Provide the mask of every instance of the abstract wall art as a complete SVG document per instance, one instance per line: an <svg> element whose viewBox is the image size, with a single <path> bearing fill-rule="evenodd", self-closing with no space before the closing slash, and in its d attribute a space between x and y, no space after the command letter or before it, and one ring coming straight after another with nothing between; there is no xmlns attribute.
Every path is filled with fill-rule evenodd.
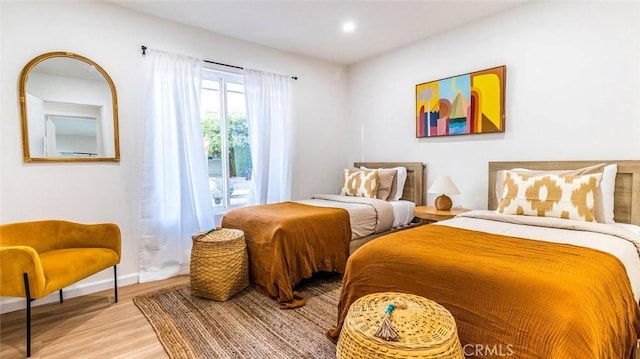
<svg viewBox="0 0 640 359"><path fill-rule="evenodd" d="M424 83L416 85L416 138L429 137L504 132L505 126L505 87L506 65Z"/></svg>

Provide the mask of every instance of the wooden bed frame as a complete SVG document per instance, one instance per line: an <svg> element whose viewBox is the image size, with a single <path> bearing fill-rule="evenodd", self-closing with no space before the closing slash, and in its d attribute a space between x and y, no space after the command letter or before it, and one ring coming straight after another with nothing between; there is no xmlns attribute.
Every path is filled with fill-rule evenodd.
<svg viewBox="0 0 640 359"><path fill-rule="evenodd" d="M384 168L405 167L407 170L407 178L403 188L403 194L400 200L405 200L414 202L416 206L423 206L426 202L426 194L425 190L426 178L426 165L421 162L355 162L354 167L359 168L362 166L373 169ZM410 223L409 225L402 227L392 229L388 231L353 240L350 243L349 254L351 254L362 245L376 238L386 234L414 227L418 223Z"/></svg>
<svg viewBox="0 0 640 359"><path fill-rule="evenodd" d="M515 168L524 168L536 170L550 170L575 169L603 163L610 164L617 164L617 170L614 200L614 217L616 222L628 223L640 225L640 160L625 160L617 161L613 160L597 161L529 161L507 162L489 162L488 209L494 211L497 207L497 203L495 193L496 172L500 170L507 170Z"/></svg>

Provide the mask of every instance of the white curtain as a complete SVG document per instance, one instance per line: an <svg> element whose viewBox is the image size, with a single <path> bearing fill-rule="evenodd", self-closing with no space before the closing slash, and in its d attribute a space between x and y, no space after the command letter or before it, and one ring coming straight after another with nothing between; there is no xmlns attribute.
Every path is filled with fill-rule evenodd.
<svg viewBox="0 0 640 359"><path fill-rule="evenodd" d="M214 228L213 211L209 190L207 164L203 146L200 112L200 98L202 61L194 58L147 49L147 60L152 69L151 80L149 85L142 176L140 262L140 283L188 273L191 247L191 236L196 233Z"/></svg>
<svg viewBox="0 0 640 359"><path fill-rule="evenodd" d="M291 108L292 78L286 76L249 69L245 69L245 90L247 105L248 126L254 177L256 202L260 204L280 202L291 199L291 134L292 112Z"/></svg>

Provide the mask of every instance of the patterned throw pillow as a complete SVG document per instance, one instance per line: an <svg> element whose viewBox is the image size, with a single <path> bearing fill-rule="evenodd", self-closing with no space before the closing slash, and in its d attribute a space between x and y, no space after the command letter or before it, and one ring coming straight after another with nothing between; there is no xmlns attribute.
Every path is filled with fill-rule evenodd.
<svg viewBox="0 0 640 359"><path fill-rule="evenodd" d="M513 172L524 172L530 175L538 175L538 176L555 174L556 175L580 175L602 173L602 178L596 191L594 212L596 221L602 223L615 223L614 218L614 203L615 183L617 171L617 164L610 164L602 163L577 169L564 170L535 170L523 168L516 168L509 170ZM507 170L500 170L496 172L495 190L496 200L499 205L503 194L504 186L504 177Z"/></svg>
<svg viewBox="0 0 640 359"><path fill-rule="evenodd" d="M395 169L378 168L379 173L379 183L378 191L376 197L378 199L385 200L394 200L391 197L391 193L393 186L396 181L397 170ZM362 166L359 168L362 170L370 170L372 169ZM395 188L393 194L395 197Z"/></svg>
<svg viewBox="0 0 640 359"><path fill-rule="evenodd" d="M345 169L344 171L342 183L341 195L350 196L354 196L376 198L379 185L379 174L378 170L369 170Z"/></svg>
<svg viewBox="0 0 640 359"><path fill-rule="evenodd" d="M594 214L595 196L596 190L603 174L575 175L532 175L520 172L506 171L503 193L497 212L505 214L510 214L562 218L592 222L595 221Z"/></svg>

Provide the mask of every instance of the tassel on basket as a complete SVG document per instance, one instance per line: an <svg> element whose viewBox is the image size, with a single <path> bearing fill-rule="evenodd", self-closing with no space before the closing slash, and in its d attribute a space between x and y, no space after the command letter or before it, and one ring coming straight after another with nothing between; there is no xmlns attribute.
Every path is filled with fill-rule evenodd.
<svg viewBox="0 0 640 359"><path fill-rule="evenodd" d="M401 309L405 309L408 307L404 301L397 300L388 305L383 318L379 327L374 335L386 341L399 341L399 336L397 332L393 327L391 323L391 314L395 308Z"/></svg>
<svg viewBox="0 0 640 359"><path fill-rule="evenodd" d="M218 228L215 227L210 230L209 231L196 233L196 234L192 236L192 240L196 240L205 237L219 228Z"/></svg>

